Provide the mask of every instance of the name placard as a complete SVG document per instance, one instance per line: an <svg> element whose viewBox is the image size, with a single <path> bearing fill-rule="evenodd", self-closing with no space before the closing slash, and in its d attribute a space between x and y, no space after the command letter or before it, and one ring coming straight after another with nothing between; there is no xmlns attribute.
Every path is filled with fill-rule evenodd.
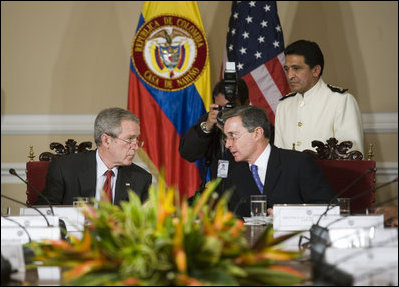
<svg viewBox="0 0 399 287"><path fill-rule="evenodd" d="M354 228L349 228L329 229L329 236L331 247L338 248L360 248L385 247L398 247L398 233L396 228L388 228L384 229L380 228L375 228L373 225L372 227Z"/></svg>
<svg viewBox="0 0 399 287"><path fill-rule="evenodd" d="M59 227L29 227L25 229L29 234L32 241L41 241L44 239L61 239L61 232ZM29 238L24 230L20 227L1 227L1 240L17 240L22 244L29 243Z"/></svg>
<svg viewBox="0 0 399 287"><path fill-rule="evenodd" d="M384 226L384 218L382 214L378 215L364 215L342 216L330 214L321 218L319 224L324 227L327 227L329 230L339 228L366 228L370 227L383 228ZM314 223L318 222L315 219Z"/></svg>
<svg viewBox="0 0 399 287"><path fill-rule="evenodd" d="M337 248L327 248L325 254L325 260L329 263L348 273L353 275L355 280L353 286L398 286L398 247L385 247L381 247L363 248L347 248L343 249Z"/></svg>
<svg viewBox="0 0 399 287"><path fill-rule="evenodd" d="M80 211L78 207L68 206L53 206L54 214L64 221L68 232L82 231L84 228L84 223L85 219L83 214ZM38 215L37 211L31 208L20 208L20 215L34 215L34 216ZM44 206L36 206L40 211L47 215L51 215L51 211L48 206L42 207Z"/></svg>
<svg viewBox="0 0 399 287"><path fill-rule="evenodd" d="M1 243L1 251L2 259L4 258L3 257L9 261L11 265L12 269L17 271L17 274L14 273L12 277L13 279L23 281L25 277L25 262L24 258L22 245L19 241L13 240L3 240L2 238ZM3 234L3 229L2 232Z"/></svg>
<svg viewBox="0 0 399 287"><path fill-rule="evenodd" d="M327 209L327 204L275 204L273 207L273 226L274 230L285 231L294 231L309 230L310 228L320 217ZM327 213L329 215L339 215L340 211L339 206L335 206L330 209Z"/></svg>
<svg viewBox="0 0 399 287"><path fill-rule="evenodd" d="M18 224L14 223L17 222L23 226L26 227L48 227L48 225L46 221L47 218L49 224L52 226L58 227L59 225L59 217L57 216L46 216L46 219L42 216L40 215L34 214L36 215L14 216L2 217L1 220L1 227L14 227Z"/></svg>

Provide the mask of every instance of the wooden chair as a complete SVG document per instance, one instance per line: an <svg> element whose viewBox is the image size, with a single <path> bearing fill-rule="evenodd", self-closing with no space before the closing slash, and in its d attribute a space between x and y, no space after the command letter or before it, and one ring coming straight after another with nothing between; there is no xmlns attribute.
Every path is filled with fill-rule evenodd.
<svg viewBox="0 0 399 287"><path fill-rule="evenodd" d="M323 172L334 191L338 197L347 197L351 198L351 213L363 213L373 205L375 201L375 193L372 188L375 188L375 182L376 162L371 158L373 157L372 144L368 150L368 160L363 160L363 154L359 151L348 151L352 146L352 142L348 141L344 141L340 143L334 138L329 138L325 144L320 141L313 141L311 146L316 148L316 152L311 150L306 150L302 151L312 155Z"/></svg>
<svg viewBox="0 0 399 287"><path fill-rule="evenodd" d="M65 143L65 145L53 141L50 145L50 149L55 151L55 153L49 152L44 152L39 155L39 161L34 161L35 156L33 150L33 146L30 146L30 150L28 158L31 160L26 163L26 176L28 183L32 186L38 191L42 192L45 187L47 171L50 163L52 159L62 156L74 153L84 152L90 150L92 146L92 143L88 141L87 142L83 142L78 145L76 141L72 139L68 139ZM26 203L33 205L36 201L38 196L37 192L33 191L30 186L27 186L27 198Z"/></svg>

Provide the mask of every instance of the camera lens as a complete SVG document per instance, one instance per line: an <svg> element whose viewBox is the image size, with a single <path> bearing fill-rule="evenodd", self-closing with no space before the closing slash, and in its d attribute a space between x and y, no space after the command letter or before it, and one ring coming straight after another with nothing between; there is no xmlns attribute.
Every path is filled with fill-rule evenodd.
<svg viewBox="0 0 399 287"><path fill-rule="evenodd" d="M217 118L217 121L220 126L224 126L224 121L222 117L223 115L223 110L221 110L218 114L216 120Z"/></svg>

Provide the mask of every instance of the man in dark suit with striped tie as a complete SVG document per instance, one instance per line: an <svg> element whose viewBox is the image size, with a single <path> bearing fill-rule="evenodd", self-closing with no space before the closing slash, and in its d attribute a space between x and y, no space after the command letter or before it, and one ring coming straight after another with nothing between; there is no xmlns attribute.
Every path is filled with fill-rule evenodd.
<svg viewBox="0 0 399 287"><path fill-rule="evenodd" d="M229 172L228 176L220 186L219 193L222 193L232 188L233 192L229 202L229 209L235 212L236 216L243 217L250 216L250 195L265 194L267 197L268 213L272 215L272 208L274 204L328 203L333 197L334 193L318 166L311 156L305 153L277 148L269 143L270 133L270 123L264 110L254 106L242 106L231 110L223 114L224 123L225 147L229 149L237 164Z"/></svg>
<svg viewBox="0 0 399 287"><path fill-rule="evenodd" d="M53 205L72 205L74 200L80 197L93 197L100 200L102 195L100 191L105 190L105 196L114 204L119 205L121 201L128 200L128 190L133 190L140 198L143 203L148 198L148 189L152 181L152 175L132 162L137 151L142 145L140 138L140 122L136 115L124 109L118 108L109 108L102 111L97 115L94 126L94 138L97 146L96 150L64 156L53 160L50 164L46 180L46 187L43 192ZM34 204L47 204L40 199Z"/></svg>

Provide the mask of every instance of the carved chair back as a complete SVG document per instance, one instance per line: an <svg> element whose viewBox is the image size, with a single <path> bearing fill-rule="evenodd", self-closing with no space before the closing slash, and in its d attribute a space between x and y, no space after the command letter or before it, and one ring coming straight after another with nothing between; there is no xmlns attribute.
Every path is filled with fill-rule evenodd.
<svg viewBox="0 0 399 287"><path fill-rule="evenodd" d="M46 177L49 165L52 159L74 153L78 153L87 151L91 149L92 143L88 141L83 142L78 145L76 141L72 139L68 139L65 143L65 145L55 142L50 143L50 149L55 151L55 153L49 152L44 152L39 155L39 161L34 161L35 156L33 150L33 146L31 146L28 158L31 160L26 163L26 177L29 184L34 187L37 191L42 192L45 187ZM36 201L38 196L37 192L33 190L28 186L26 191L27 197L26 203L33 205Z"/></svg>
<svg viewBox="0 0 399 287"><path fill-rule="evenodd" d="M375 182L376 162L372 159L373 153L371 144L368 154L368 159L363 161L363 154L359 151L348 151L352 146L352 141L344 141L340 143L334 138L330 138L324 144L320 141L313 141L311 146L316 148L316 151L308 150L303 151L313 156L336 194L343 193L338 197L347 197L351 198L351 213L365 213L367 209L373 206L375 199L375 193L373 189L375 188ZM342 193L343 189L347 191Z"/></svg>

